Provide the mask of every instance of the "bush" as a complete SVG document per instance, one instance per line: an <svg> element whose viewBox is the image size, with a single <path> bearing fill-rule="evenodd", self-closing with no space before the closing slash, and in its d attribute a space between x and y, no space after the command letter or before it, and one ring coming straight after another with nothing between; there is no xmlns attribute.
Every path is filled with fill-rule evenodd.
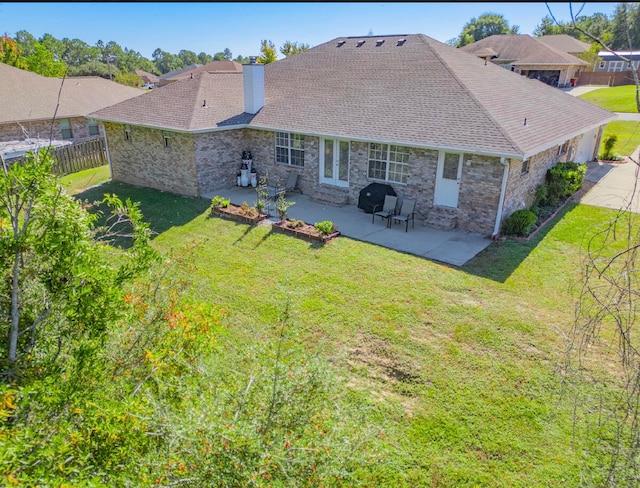
<svg viewBox="0 0 640 488"><path fill-rule="evenodd" d="M603 152L599 155L599 159L604 160L612 160L616 159L615 155L613 152L613 147L617 141L617 137L615 134L611 134L604 139L603 144Z"/></svg>
<svg viewBox="0 0 640 488"><path fill-rule="evenodd" d="M315 224L315 229L322 233L322 234L327 235L333 232L334 232L334 226L333 222L329 221L323 221Z"/></svg>
<svg viewBox="0 0 640 488"><path fill-rule="evenodd" d="M214 196L212 200L211 205L214 207L218 207L227 208L230 203L230 200L220 196Z"/></svg>
<svg viewBox="0 0 640 488"><path fill-rule="evenodd" d="M558 163L548 171L546 176L547 184L547 201L554 204L576 192L582 185L586 169L586 165L569 161Z"/></svg>
<svg viewBox="0 0 640 488"><path fill-rule="evenodd" d="M502 233L506 235L527 236L537 222L537 217L535 213L529 209L521 209L516 211L504 220L502 227Z"/></svg>

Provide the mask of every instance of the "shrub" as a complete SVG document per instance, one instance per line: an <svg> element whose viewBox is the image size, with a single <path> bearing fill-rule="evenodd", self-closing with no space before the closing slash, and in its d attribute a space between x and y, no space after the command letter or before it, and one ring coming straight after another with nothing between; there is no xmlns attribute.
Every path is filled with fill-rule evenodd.
<svg viewBox="0 0 640 488"><path fill-rule="evenodd" d="M289 228L300 228L305 225L305 222L302 220L291 219L286 221L286 226Z"/></svg>
<svg viewBox="0 0 640 488"><path fill-rule="evenodd" d="M322 233L323 235L327 235L331 233L335 230L333 222L329 221L321 221L323 222L319 222L314 225L315 229Z"/></svg>
<svg viewBox="0 0 640 488"><path fill-rule="evenodd" d="M230 200L220 196L214 196L212 200L211 205L214 207L218 207L227 208L230 203Z"/></svg>
<svg viewBox="0 0 640 488"><path fill-rule="evenodd" d="M546 178L547 182L547 200L551 203L557 203L562 199L571 195L577 191L582 185L583 180L586 169L586 165L569 161L558 163L555 166L548 170Z"/></svg>
<svg viewBox="0 0 640 488"><path fill-rule="evenodd" d="M599 155L599 159L604 160L615 160L615 155L613 152L613 147L617 141L617 137L615 134L611 134L605 138L603 142L603 152Z"/></svg>
<svg viewBox="0 0 640 488"><path fill-rule="evenodd" d="M537 217L535 213L529 209L521 209L516 211L504 220L502 227L502 233L506 235L527 236L537 222Z"/></svg>
<svg viewBox="0 0 640 488"><path fill-rule="evenodd" d="M240 209L240 213L248 217L253 218L257 217L259 214L255 207L250 207L246 201L244 201L241 206Z"/></svg>

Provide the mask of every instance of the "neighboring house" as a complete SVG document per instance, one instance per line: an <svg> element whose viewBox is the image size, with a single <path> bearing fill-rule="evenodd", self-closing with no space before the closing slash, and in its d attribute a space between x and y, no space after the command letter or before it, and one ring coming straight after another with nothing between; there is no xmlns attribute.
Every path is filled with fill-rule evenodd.
<svg viewBox="0 0 640 488"><path fill-rule="evenodd" d="M314 200L337 205L357 203L360 190L372 182L390 183L400 196L417 198L417 217L438 228L459 228L495 236L504 217L532 202L536 187L544 180L547 170L560 160L592 160L604 126L616 115L554 88L516 74L423 35L341 37L266 66L254 62L243 66L243 73L202 73L91 114L104 124L113 179L181 194L210 197L219 189L236 185L243 150L251 151L259 176L268 174L271 181L286 181L289 173L298 173L298 188Z"/></svg>
<svg viewBox="0 0 640 488"><path fill-rule="evenodd" d="M195 65L176 71L162 75L159 81L159 86L164 86L170 83L184 79L193 77L195 75L202 72L217 73L242 73L242 65L234 61L214 61L204 65Z"/></svg>
<svg viewBox="0 0 640 488"><path fill-rule="evenodd" d="M532 79L537 79L552 86L564 87L570 84L571 79L575 79L579 70L588 68L589 63L528 35L494 35L460 48L464 52L476 55L484 59L489 59L493 63ZM495 56L487 58L487 49L496 52Z"/></svg>
<svg viewBox="0 0 640 488"><path fill-rule="evenodd" d="M101 136L99 124L93 119L86 117L89 113L143 94L141 90L123 85L98 77L86 77L50 78L0 63L0 78L2 85L0 92L0 142L16 142L31 138L49 139L78 142Z"/></svg>
<svg viewBox="0 0 640 488"><path fill-rule="evenodd" d="M589 43L578 40L566 34L561 34L559 35L546 35L535 38L539 41L557 50L574 55L590 51L591 46Z"/></svg>
<svg viewBox="0 0 640 488"><path fill-rule="evenodd" d="M158 76L148 72L141 70L135 70L134 73L142 78L145 85L150 86L152 87L157 85L159 81L159 77Z"/></svg>
<svg viewBox="0 0 640 488"><path fill-rule="evenodd" d="M630 63L621 60L613 53L606 51L601 51L597 54L602 60L595 66L595 71L606 72L619 72L630 71L633 69L637 70L640 69L640 50L636 50L632 51L619 51L616 53L630 60Z"/></svg>

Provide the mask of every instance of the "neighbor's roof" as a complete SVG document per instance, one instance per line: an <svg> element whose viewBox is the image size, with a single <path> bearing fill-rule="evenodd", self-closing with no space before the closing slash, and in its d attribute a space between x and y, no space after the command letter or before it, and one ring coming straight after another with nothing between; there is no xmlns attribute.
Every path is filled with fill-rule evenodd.
<svg viewBox="0 0 640 488"><path fill-rule="evenodd" d="M48 119L53 117L58 101L58 94L60 93L59 105L56 115L57 119L64 118L85 116L90 113L100 109L140 95L145 92L139 89L126 86L98 77L70 77L63 80L59 78L48 78L35 73L19 69L0 62L0 78L2 85L0 92L0 124L21 121Z"/></svg>
<svg viewBox="0 0 640 488"><path fill-rule="evenodd" d="M265 66L265 106L255 115L244 113L242 75L202 73L92 114L102 120L185 131L205 131L242 126L356 140L386 142L422 147L518 157L525 157L614 119L613 114L538 81L529 79L422 35L350 37L338 38L287 58Z"/></svg>
<svg viewBox="0 0 640 488"><path fill-rule="evenodd" d="M183 68L169 72L164 74L159 77L161 79L168 79L173 78L180 75L181 74L186 72L200 67L204 65L201 64L193 64Z"/></svg>
<svg viewBox="0 0 640 488"><path fill-rule="evenodd" d="M511 62L515 65L535 65L582 66L588 66L588 63L572 55L550 46L528 35L493 35L471 44L461 47L461 50L468 53L475 54L483 49L489 48L494 50L498 54L497 61Z"/></svg>
<svg viewBox="0 0 640 488"><path fill-rule="evenodd" d="M588 51L591 46L589 43L578 40L566 34L562 34L558 35L546 35L538 37L537 40L555 49L568 53L580 53Z"/></svg>
<svg viewBox="0 0 640 488"><path fill-rule="evenodd" d="M157 83L159 79L159 76L145 71L143 70L134 70L134 73L143 78L144 81L148 83Z"/></svg>
<svg viewBox="0 0 640 488"><path fill-rule="evenodd" d="M197 67L191 70L183 71L181 73L171 76L164 75L163 79L166 80L176 81L182 79L188 78L201 72L220 73L242 73L242 66L240 63L233 61L213 61L213 62Z"/></svg>

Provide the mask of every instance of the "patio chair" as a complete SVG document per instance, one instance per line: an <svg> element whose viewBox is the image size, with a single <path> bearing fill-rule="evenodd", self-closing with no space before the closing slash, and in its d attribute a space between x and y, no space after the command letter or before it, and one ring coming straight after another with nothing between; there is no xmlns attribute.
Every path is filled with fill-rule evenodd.
<svg viewBox="0 0 640 488"><path fill-rule="evenodd" d="M391 222L390 218L395 215L396 211L397 200L397 196L385 195L384 203L381 205L379 204L373 207L372 222L373 224L375 221L375 215L387 220L386 221L387 227L390 227Z"/></svg>
<svg viewBox="0 0 640 488"><path fill-rule="evenodd" d="M295 190L299 174L295 173L290 173L287 182L285 186L266 186L268 193L268 198L272 199L274 200L278 198L280 194L284 193L285 194L294 190Z"/></svg>
<svg viewBox="0 0 640 488"><path fill-rule="evenodd" d="M412 222L412 228L414 228L415 222L415 215L416 199L403 199L402 204L400 210L397 215L393 215L393 222L405 222L405 232L409 231L408 230L408 223L410 219Z"/></svg>

